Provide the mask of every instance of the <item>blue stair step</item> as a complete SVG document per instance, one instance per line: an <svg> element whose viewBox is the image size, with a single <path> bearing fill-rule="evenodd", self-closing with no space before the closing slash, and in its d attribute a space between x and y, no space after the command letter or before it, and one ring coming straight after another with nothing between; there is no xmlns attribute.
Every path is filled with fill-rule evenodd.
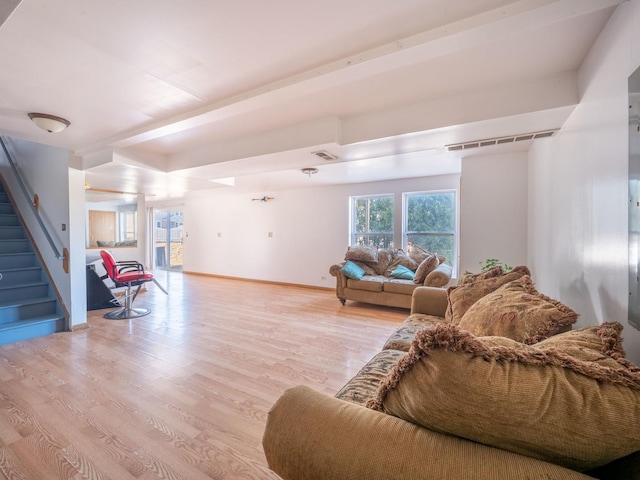
<svg viewBox="0 0 640 480"><path fill-rule="evenodd" d="M3 213L4 214L0 214L0 226L19 226L19 223L17 215L13 214L9 214Z"/></svg>
<svg viewBox="0 0 640 480"><path fill-rule="evenodd" d="M3 226L0 230L0 239L24 239L25 237L24 229L20 226Z"/></svg>
<svg viewBox="0 0 640 480"><path fill-rule="evenodd" d="M10 203L0 203L0 214L13 214L15 213L13 207Z"/></svg>
<svg viewBox="0 0 640 480"><path fill-rule="evenodd" d="M43 315L43 316L31 318L27 320L22 320L6 323L0 325L0 345L16 342L45 335L52 334L64 330L64 325L65 321L63 316L59 315Z"/></svg>
<svg viewBox="0 0 640 480"><path fill-rule="evenodd" d="M0 239L0 253L21 253L31 251L31 247L29 241L25 238L21 239Z"/></svg>
<svg viewBox="0 0 640 480"><path fill-rule="evenodd" d="M28 300L40 297L46 297L49 293L49 284L45 282L32 282L30 283L18 284L4 287L0 287L0 303L11 301L24 300Z"/></svg>
<svg viewBox="0 0 640 480"><path fill-rule="evenodd" d="M0 269L0 288L14 285L25 284L42 281L42 271L40 267L36 266L29 266L25 267L8 269Z"/></svg>
<svg viewBox="0 0 640 480"><path fill-rule="evenodd" d="M35 264L35 254L32 252L18 252L16 253L0 253L0 272L6 269L10 269L34 266Z"/></svg>
<svg viewBox="0 0 640 480"><path fill-rule="evenodd" d="M57 312L57 299L50 297L39 297L33 299L17 301L11 301L0 303L0 328L5 324L27 319L56 314Z"/></svg>

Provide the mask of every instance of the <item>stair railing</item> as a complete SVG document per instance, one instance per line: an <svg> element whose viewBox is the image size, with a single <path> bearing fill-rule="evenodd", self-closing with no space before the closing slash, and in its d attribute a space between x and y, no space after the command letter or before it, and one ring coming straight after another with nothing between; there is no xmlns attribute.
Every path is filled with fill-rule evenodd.
<svg viewBox="0 0 640 480"><path fill-rule="evenodd" d="M59 250L52 238L38 211L39 201L37 194L32 201L21 175L8 150L2 136L0 136L0 144L22 191L41 229L54 253L57 260L62 260L65 273L69 273L69 267L68 263L69 259L69 251L64 247L61 254Z"/></svg>

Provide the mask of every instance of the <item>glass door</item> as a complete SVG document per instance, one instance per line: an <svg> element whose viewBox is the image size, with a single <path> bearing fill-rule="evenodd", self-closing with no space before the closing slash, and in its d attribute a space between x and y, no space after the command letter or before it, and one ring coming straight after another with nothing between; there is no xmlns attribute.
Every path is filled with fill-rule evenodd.
<svg viewBox="0 0 640 480"><path fill-rule="evenodd" d="M182 271L183 263L183 212L180 210L170 209L154 210L154 246L155 268L163 270Z"/></svg>

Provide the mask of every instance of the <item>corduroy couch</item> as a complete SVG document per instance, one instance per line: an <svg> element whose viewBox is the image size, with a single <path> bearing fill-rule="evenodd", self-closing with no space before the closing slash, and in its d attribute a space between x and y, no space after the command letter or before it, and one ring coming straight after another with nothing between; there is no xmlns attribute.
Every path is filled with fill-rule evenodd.
<svg viewBox="0 0 640 480"><path fill-rule="evenodd" d="M437 254L432 254L417 246L412 246L407 254L401 249L390 248L378 250L367 246L348 247L344 262L332 265L329 270L330 274L336 278L336 296L343 305L348 300L386 306L410 309L413 291L420 286L443 287L450 283L452 272L451 266L447 264L445 258Z"/></svg>
<svg viewBox="0 0 640 480"><path fill-rule="evenodd" d="M640 479L640 369L625 359L621 344L621 325L614 322L598 326L571 330L577 316L570 308L535 291L526 267L516 267L513 272L474 278L474 282L444 289L424 287L416 288L412 298L411 313L375 357L333 398L301 385L286 390L270 411L262 443L270 468L286 480L364 479L371 480L410 479L477 479L481 480L532 479ZM467 285L482 285L479 291Z"/></svg>

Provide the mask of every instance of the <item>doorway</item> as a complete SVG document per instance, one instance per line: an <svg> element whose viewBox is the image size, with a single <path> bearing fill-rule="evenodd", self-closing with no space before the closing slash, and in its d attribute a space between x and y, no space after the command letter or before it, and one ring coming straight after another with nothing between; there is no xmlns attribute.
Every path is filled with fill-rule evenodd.
<svg viewBox="0 0 640 480"><path fill-rule="evenodd" d="M154 246L155 268L161 270L182 271L183 265L183 214L182 210L170 209L158 209L154 211Z"/></svg>

